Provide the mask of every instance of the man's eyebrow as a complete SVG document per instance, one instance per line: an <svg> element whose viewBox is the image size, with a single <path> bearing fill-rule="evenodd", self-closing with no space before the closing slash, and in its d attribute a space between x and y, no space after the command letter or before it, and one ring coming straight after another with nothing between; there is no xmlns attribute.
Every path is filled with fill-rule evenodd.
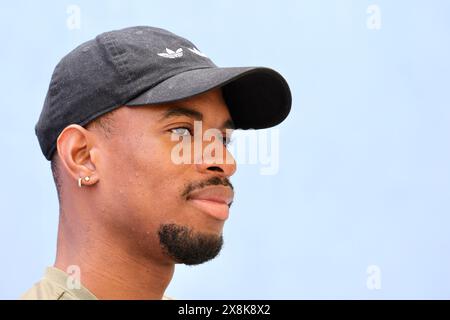
<svg viewBox="0 0 450 320"><path fill-rule="evenodd" d="M166 110L160 120L164 120L172 117L181 116L185 116L193 118L196 120L201 121L203 118L203 114L199 112L186 107L176 106L177 107L172 107Z"/></svg>
<svg viewBox="0 0 450 320"><path fill-rule="evenodd" d="M188 108L189 107L175 106L177 107L172 107L168 109L165 111L160 119L160 121L179 116L186 116L194 119L198 121L202 121L203 119L203 115L202 113L192 109ZM235 125L232 119L227 119L222 126L223 129L235 129Z"/></svg>

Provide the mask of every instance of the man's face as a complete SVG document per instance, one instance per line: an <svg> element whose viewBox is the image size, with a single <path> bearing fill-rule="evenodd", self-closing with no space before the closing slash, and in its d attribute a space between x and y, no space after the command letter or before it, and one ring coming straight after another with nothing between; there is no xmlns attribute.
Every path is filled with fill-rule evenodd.
<svg viewBox="0 0 450 320"><path fill-rule="evenodd" d="M130 252L154 258L189 264L198 264L213 258L218 254L222 245L222 230L233 195L232 187L228 179L236 170L236 163L220 140L220 146L223 156L218 162L216 153L216 163L205 163L205 158L194 151L194 143L200 143L204 150L213 141L202 141L202 137L186 137L194 134L194 122L201 119L201 133L213 128L221 131L224 138L230 135L225 132L232 125L231 118L220 89L215 89L204 94L171 104L136 107L120 107L113 115L113 133L110 137L99 139L96 169L99 175L98 189L101 211L109 214L100 215L100 219L116 238L124 241ZM191 153L189 163L177 163L174 159L174 148L183 146L183 152Z"/></svg>

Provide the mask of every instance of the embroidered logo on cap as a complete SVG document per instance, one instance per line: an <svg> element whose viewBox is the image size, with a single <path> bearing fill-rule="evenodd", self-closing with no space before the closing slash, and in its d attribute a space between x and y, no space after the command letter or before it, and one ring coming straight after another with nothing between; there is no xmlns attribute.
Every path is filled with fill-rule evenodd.
<svg viewBox="0 0 450 320"><path fill-rule="evenodd" d="M170 49L166 48L166 53L158 53L159 56L167 58L178 58L183 56L183 52L182 48L180 48L175 51L174 51Z"/></svg>

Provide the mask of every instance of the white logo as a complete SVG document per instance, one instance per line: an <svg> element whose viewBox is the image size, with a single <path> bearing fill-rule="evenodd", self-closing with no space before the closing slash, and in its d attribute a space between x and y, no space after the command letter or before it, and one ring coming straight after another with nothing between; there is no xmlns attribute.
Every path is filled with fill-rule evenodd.
<svg viewBox="0 0 450 320"><path fill-rule="evenodd" d="M183 52L182 48L180 48L175 51L174 51L170 49L166 48L166 53L158 53L159 56L167 58L178 58L183 56Z"/></svg>
<svg viewBox="0 0 450 320"><path fill-rule="evenodd" d="M188 48L188 50L189 50L195 54L196 54L203 57L208 58L207 55L201 52L195 48Z"/></svg>

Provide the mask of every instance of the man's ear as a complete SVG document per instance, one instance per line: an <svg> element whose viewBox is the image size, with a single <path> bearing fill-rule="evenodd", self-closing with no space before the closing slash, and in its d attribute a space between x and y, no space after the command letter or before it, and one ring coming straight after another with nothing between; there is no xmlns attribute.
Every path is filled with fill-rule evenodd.
<svg viewBox="0 0 450 320"><path fill-rule="evenodd" d="M60 134L57 140L57 151L61 162L65 167L70 176L73 178L75 183L81 178L83 179L83 185L93 185L99 180L98 173L96 170L95 148L94 148L96 140L94 134L81 126L76 124L71 124L65 128ZM86 179L85 177L90 177Z"/></svg>

